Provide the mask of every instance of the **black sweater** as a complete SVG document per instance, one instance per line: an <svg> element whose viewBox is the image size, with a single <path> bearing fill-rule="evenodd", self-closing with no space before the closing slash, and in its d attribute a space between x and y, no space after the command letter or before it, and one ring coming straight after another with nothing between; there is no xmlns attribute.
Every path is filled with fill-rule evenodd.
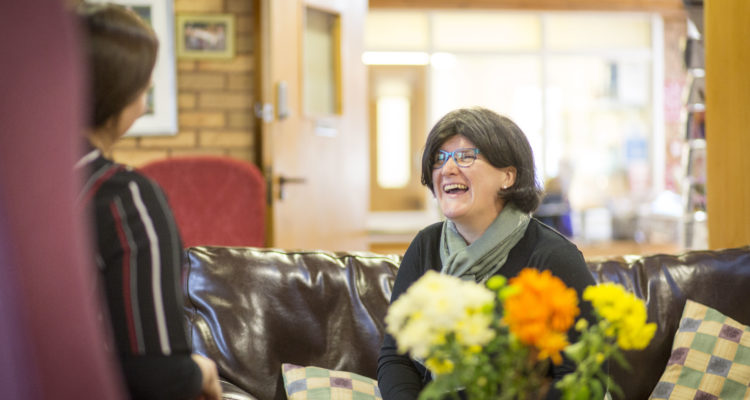
<svg viewBox="0 0 750 400"><path fill-rule="evenodd" d="M576 290L579 296L580 315L591 322L595 321L590 303L581 301L581 295L586 286L595 284L593 277L589 271L581 253L573 243L551 228L532 218L522 239L511 249L506 262L497 273L508 278L515 277L523 268L532 267L542 270L550 270L552 274L558 277L568 286ZM386 333L381 349L377 369L379 388L385 400L411 400L416 399L420 391L431 380L430 375L422 365L413 361L407 356L398 353L395 339ZM441 267L440 251L439 247L442 223L435 223L419 232L408 248L401 263L394 285L391 302L395 301L404 292L429 269L439 271ZM550 372L553 384L575 368L573 363L566 359L561 365L553 366ZM553 399L559 398L559 391L551 390L546 398ZM576 340L575 330L571 329L569 336L571 340Z"/></svg>
<svg viewBox="0 0 750 400"><path fill-rule="evenodd" d="M201 371L191 357L191 349L186 336L182 311L183 295L180 284L182 248L181 240L170 209L162 191L154 182L137 172L103 157L93 149L77 166L88 168L88 177L79 200L93 214L96 258L111 323L115 346L130 396L136 399L194 399L200 394L202 379Z"/></svg>

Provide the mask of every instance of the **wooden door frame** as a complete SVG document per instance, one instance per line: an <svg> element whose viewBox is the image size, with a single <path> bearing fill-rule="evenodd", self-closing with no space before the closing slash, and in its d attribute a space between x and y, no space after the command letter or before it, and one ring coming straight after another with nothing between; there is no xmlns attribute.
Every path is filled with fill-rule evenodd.
<svg viewBox="0 0 750 400"><path fill-rule="evenodd" d="M636 12L657 12L663 15L684 15L683 0L611 0L607 1L595 0L465 0L369 0L369 8L374 9L378 8L385 9L416 9L420 10L429 9L494 9L517 10L552 11L613 11Z"/></svg>

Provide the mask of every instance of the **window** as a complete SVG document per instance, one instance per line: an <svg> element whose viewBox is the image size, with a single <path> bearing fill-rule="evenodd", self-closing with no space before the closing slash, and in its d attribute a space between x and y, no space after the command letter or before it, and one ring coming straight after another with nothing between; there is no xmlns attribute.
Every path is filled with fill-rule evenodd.
<svg viewBox="0 0 750 400"><path fill-rule="evenodd" d="M663 140L662 107L657 106L661 80L661 47L652 45L661 34L661 21L657 15L637 13L570 12L436 11L404 11L374 10L368 16L365 43L368 58L387 53L399 65L398 54L421 54L427 69L426 130L447 112L456 108L479 105L492 109L515 120L527 135L534 151L540 182L559 176L568 189L573 207L578 210L607 208L615 198L627 198L634 204L663 188Z"/></svg>
<svg viewBox="0 0 750 400"><path fill-rule="evenodd" d="M307 7L305 15L304 42L304 64L303 68L304 80L304 88L303 92L305 112L309 114L337 114L340 109L339 75L340 75L338 38L339 22L339 16Z"/></svg>

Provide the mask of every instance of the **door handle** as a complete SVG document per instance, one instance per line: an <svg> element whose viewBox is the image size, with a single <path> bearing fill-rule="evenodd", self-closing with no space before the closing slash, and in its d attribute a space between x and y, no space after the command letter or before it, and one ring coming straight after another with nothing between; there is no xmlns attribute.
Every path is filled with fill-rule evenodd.
<svg viewBox="0 0 750 400"><path fill-rule="evenodd" d="M286 81L280 81L277 85L277 105L278 119L282 120L286 119L289 115L288 100L288 94L287 96L288 89Z"/></svg>
<svg viewBox="0 0 750 400"><path fill-rule="evenodd" d="M289 177L281 175L278 177L279 191L279 200L284 200L285 194L284 189L284 185L289 184L302 184L306 183L306 179L301 177Z"/></svg>

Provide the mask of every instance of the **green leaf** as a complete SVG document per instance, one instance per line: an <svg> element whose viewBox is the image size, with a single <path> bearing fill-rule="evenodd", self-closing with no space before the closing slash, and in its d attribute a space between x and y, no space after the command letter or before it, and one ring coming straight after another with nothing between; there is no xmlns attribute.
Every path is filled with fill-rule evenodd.
<svg viewBox="0 0 750 400"><path fill-rule="evenodd" d="M512 285L504 287L499 291L498 296L500 300L504 300L513 295L519 292L521 290L517 287Z"/></svg>
<svg viewBox="0 0 750 400"><path fill-rule="evenodd" d="M611 353L612 357L621 367L627 371L631 371L631 368L628 362L624 357L620 351L615 350Z"/></svg>
<svg viewBox="0 0 750 400"><path fill-rule="evenodd" d="M604 391L602 385L600 381L596 379L592 379L590 382L592 394L592 398L597 399L602 399L604 395Z"/></svg>
<svg viewBox="0 0 750 400"><path fill-rule="evenodd" d="M614 393L615 393L616 396L620 398L625 398L624 393L620 387L610 376L606 375L604 377L604 381L606 382L608 390Z"/></svg>
<svg viewBox="0 0 750 400"><path fill-rule="evenodd" d="M577 363L581 363L585 356L587 348L582 340L578 342L570 345L566 347L564 351L567 356Z"/></svg>
<svg viewBox="0 0 750 400"><path fill-rule="evenodd" d="M487 287L492 290L496 291L501 288L505 286L508 279L501 275L495 275L489 279L486 284Z"/></svg>
<svg viewBox="0 0 750 400"><path fill-rule="evenodd" d="M591 398L589 389L587 385L580 385L576 393L575 399L578 400L590 400Z"/></svg>

